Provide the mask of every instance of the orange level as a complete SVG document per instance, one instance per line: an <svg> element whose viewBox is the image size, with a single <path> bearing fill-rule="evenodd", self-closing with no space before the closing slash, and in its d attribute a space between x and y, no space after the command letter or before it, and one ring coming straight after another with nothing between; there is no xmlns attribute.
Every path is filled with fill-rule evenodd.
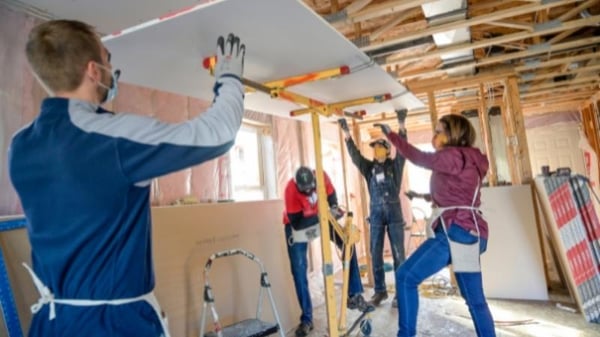
<svg viewBox="0 0 600 337"><path fill-rule="evenodd" d="M300 75L295 76L284 79L264 83L264 85L273 88L286 88L292 86L297 85L308 82L332 78L345 75L350 74L350 68L347 66L343 66L335 68L329 69L316 72ZM203 67L210 70L211 74L216 64L216 56L212 56L204 59L203 62Z"/></svg>
<svg viewBox="0 0 600 337"><path fill-rule="evenodd" d="M265 83L260 83L244 78L241 79L243 84L247 87L267 94L274 98L280 98L306 106L307 108L294 110L290 112L290 116L296 116L312 112L316 110L321 114L325 116L330 116L334 114L356 118L361 118L367 113L363 110L351 113L343 111L343 109L350 106L376 102L380 102L391 99L391 95L388 94L368 97L360 99L329 104L298 94L285 90L285 88L296 85L313 81L321 80L350 74L350 69L347 65L339 67L297 76ZM204 68L209 70L212 73L216 64L216 56L212 56L204 59L202 63Z"/></svg>
<svg viewBox="0 0 600 337"><path fill-rule="evenodd" d="M351 100L328 104L324 108L327 115L335 114L340 115L348 115L342 110L348 107L372 103L377 103L389 100L392 98L391 94L387 93L382 95L371 96L363 98ZM291 111L290 114L291 116L295 116L307 113L313 109L309 108L304 108Z"/></svg>

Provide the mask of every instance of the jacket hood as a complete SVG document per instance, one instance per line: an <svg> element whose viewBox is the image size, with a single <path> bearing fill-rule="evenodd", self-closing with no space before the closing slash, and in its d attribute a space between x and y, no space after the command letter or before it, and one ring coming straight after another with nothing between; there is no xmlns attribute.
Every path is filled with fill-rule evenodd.
<svg viewBox="0 0 600 337"><path fill-rule="evenodd" d="M487 156L481 152L478 148L474 147L463 147L465 148L460 148L465 158L465 164L474 164L477 168L479 172L480 177L483 179L485 176L489 167L489 162Z"/></svg>

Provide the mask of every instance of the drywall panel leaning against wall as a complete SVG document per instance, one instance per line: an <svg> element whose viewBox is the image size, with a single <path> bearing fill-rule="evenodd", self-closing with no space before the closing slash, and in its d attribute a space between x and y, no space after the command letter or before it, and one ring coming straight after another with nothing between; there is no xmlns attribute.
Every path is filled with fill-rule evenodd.
<svg viewBox="0 0 600 337"><path fill-rule="evenodd" d="M548 295L540 244L535 217L535 212L531 188L529 185L482 188L482 204L481 209L489 225L489 233L488 249L481 259L484 287L487 298L497 298L539 300L548 300Z"/></svg>
<svg viewBox="0 0 600 337"><path fill-rule="evenodd" d="M271 201L202 204L190 206L158 207L152 209L153 223L153 245L156 279L156 294L163 309L168 315L170 331L173 337L199 336L199 321L203 300L203 268L210 255L221 250L240 248L252 252L263 262L268 273L278 311L285 331L292 328L300 314L296 301L286 249L282 219L283 203L280 199ZM241 256L215 260L210 272L210 280L221 324L226 325L246 319L255 317L260 281L260 272L255 263ZM263 320L274 322L268 302L263 304ZM206 326L213 327L209 314Z"/></svg>

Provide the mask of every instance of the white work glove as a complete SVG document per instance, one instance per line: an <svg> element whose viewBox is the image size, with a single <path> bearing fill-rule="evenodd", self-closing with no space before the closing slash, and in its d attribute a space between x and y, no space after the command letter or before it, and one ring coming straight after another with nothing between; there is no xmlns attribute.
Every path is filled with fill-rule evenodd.
<svg viewBox="0 0 600 337"><path fill-rule="evenodd" d="M214 69L214 75L217 80L225 76L230 76L242 79L245 51L245 45L241 43L239 38L230 32L226 40L222 35L218 39L217 44L216 63Z"/></svg>

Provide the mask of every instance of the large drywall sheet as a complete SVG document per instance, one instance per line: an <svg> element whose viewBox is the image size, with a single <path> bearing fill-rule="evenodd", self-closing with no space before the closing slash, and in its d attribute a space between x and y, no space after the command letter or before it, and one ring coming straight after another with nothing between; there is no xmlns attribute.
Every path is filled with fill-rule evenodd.
<svg viewBox="0 0 600 337"><path fill-rule="evenodd" d="M111 52L113 66L122 69L122 81L208 100L213 98L212 88L214 80L202 66L202 59L215 54L217 36L233 32L240 35L247 47L244 76L261 83L348 65L354 73L339 78L292 86L290 90L327 103L331 103L387 93L398 97L386 103L357 106L349 110L365 109L371 113L391 111L395 108L404 107L410 109L424 107L423 103L342 35L299 0L227 0L202 5L177 15L147 23L104 38L104 43ZM272 114L288 116L290 110L303 107L294 103L270 98L267 94L253 92L246 95L245 104L247 109Z"/></svg>
<svg viewBox="0 0 600 337"><path fill-rule="evenodd" d="M199 322L203 300L203 268L210 255L220 250L242 248L254 253L264 264L272 284L272 290L283 326L287 331L295 325L300 314L297 303L286 250L282 218L283 204L281 200L274 201L213 204L190 206L153 208L155 267L157 285L156 292L162 307L169 316L170 331L174 337L184 337L199 336ZM209 279L214 292L215 301L222 324L225 325L255 316L259 288L260 274L258 266L253 262L240 256L216 259L210 271ZM263 302L264 320L274 321L268 302ZM209 313L207 327L213 326Z"/></svg>
<svg viewBox="0 0 600 337"><path fill-rule="evenodd" d="M489 225L488 249L481 259L485 295L490 298L524 299L533 300L548 300L548 295L540 244L535 217L531 187L527 185L520 186L509 186L482 188L481 193L482 204L481 209Z"/></svg>

